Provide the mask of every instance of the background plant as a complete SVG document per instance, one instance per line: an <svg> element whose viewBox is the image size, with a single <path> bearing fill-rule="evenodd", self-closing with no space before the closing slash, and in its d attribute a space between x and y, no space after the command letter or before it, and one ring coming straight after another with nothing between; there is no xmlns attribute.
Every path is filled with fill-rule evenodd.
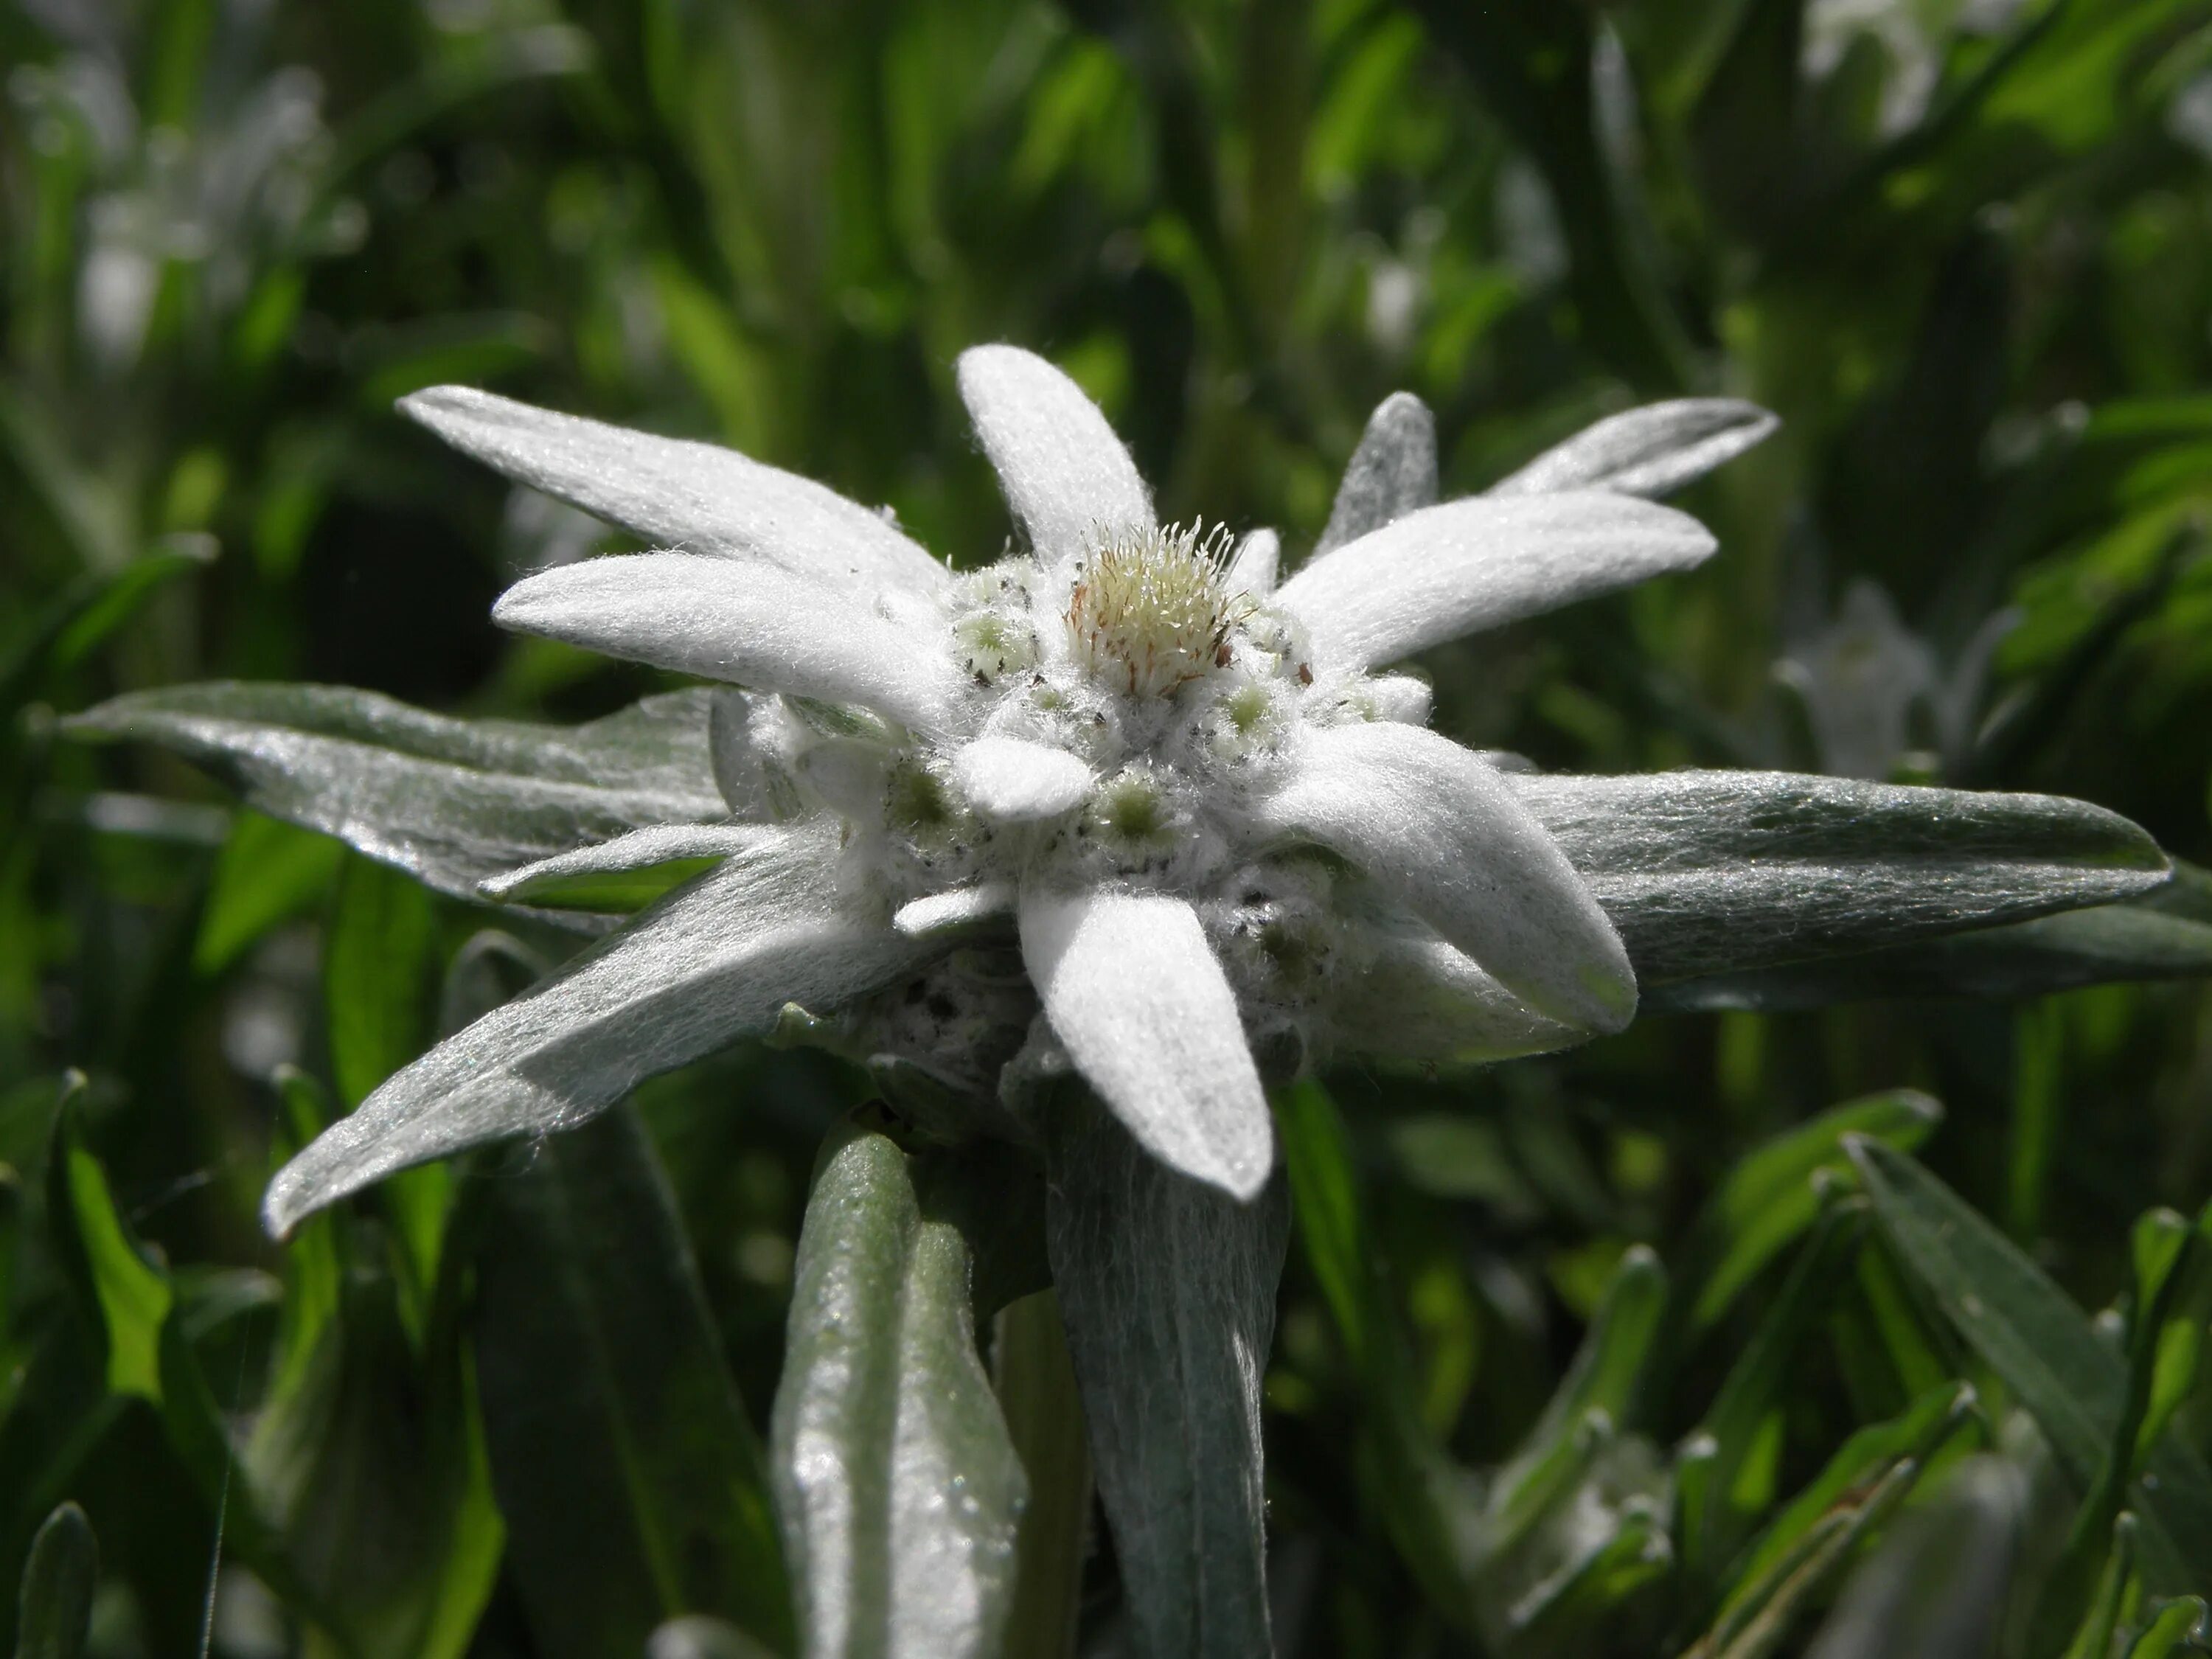
<svg viewBox="0 0 2212 1659"><path fill-rule="evenodd" d="M1705 572L1431 658L1443 730L1564 770L1777 763L2079 794L2131 815L2183 860L2206 855L2207 573L2195 541L2206 458L2208 9L2172 3L1893 9L1680 0L1614 10L1360 4L240 7L24 5L5 15L5 734L0 737L0 1155L21 1176L1 1194L0 1560L69 1581L73 1523L30 1540L70 1496L100 1540L93 1651L191 1651L220 1526L216 1651L628 1653L678 1614L711 1614L774 1649L792 1639L756 1451L779 1366L799 1211L824 1132L870 1083L809 1052L748 1052L649 1088L636 1116L471 1176L414 1176L280 1252L252 1224L274 1155L530 973L550 943L248 813L167 762L57 745L52 719L111 691L207 676L343 679L472 714L586 718L653 688L640 672L492 634L483 612L505 579L601 544L599 527L468 469L390 417L391 398L441 380L728 442L895 508L932 545L994 548L1006 520L949 395L953 352L998 336L1047 348L1106 404L1173 514L1203 507L1311 544L1367 410L1401 386L1437 408L1448 494L1482 487L1601 411L1674 391L1728 391L1778 410L1784 431L1692 499L1725 550ZM2174 1650L2193 1523L2132 1497L2138 1465L2204 1448L2202 1229L2208 1182L2203 994L2185 980L2018 999L2065 972L2189 973L2205 961L2201 890L2190 876L2157 907L1685 995L1695 1006L1583 1052L1461 1079L1335 1074L1279 1106L1299 1214L1267 1388L1278 1645L1285 1651L1729 1652L1895 1650L1900 1605L1931 1653L1956 1650L1905 1577L1931 1537L1957 1553L1941 1582L2008 1583L2008 1651ZM1930 688L1843 756L1875 660ZM1863 580L1886 592L1897 628L1814 647ZM1091 1561L1085 1628L1111 1633L1116 1567ZM599 1211L570 1189L580 1167L627 1171ZM1827 1613L1857 1559L1894 1531L1904 1543ZM676 1651L734 1639L692 1624L659 1638ZM1844 975L1888 999L1821 1010Z"/></svg>

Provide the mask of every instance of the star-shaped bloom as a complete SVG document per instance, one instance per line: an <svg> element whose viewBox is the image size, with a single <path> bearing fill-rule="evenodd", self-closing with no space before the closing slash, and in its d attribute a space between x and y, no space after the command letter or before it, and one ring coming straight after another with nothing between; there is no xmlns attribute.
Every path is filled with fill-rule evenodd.
<svg viewBox="0 0 2212 1659"><path fill-rule="evenodd" d="M1694 520L1647 500L1757 441L1771 422L1741 404L1683 403L1607 421L1483 495L1436 504L1427 411L1403 397L1378 410L1316 556L1279 583L1275 536L1160 524L1143 478L1102 414L1060 370L1023 349L986 345L960 358L958 386L1021 531L1018 551L965 573L933 557L885 515L725 449L614 428L458 387L416 393L404 410L466 453L665 550L592 559L535 574L505 592L494 614L504 626L716 682L711 751L728 819L651 826L530 865L486 884L490 896L524 898L558 880L706 859L713 865L536 987L399 1073L279 1175L268 1204L276 1227L391 1170L507 1133L559 1129L614 1103L641 1079L776 1025L796 1004L980 1097L997 1079L1073 1066L1153 1156L1242 1198L1261 1188L1273 1159L1262 1078L1333 1049L1462 1060L1538 1052L1620 1029L1635 1013L1638 986L1620 937L1558 844L1492 762L1429 729L1426 684L1389 668L1424 649L1705 560L1715 542ZM1018 946L1020 974L981 971L994 940Z"/></svg>

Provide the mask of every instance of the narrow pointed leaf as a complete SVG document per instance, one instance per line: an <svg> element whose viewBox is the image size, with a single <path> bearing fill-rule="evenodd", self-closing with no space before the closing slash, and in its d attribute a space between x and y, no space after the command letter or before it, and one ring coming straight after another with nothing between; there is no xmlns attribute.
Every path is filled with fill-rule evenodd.
<svg viewBox="0 0 2212 1659"><path fill-rule="evenodd" d="M1891 1518L1917 1483L1922 1468L1914 1460L1904 1459L1887 1470L1867 1493L1853 1495L1808 1533L1802 1547L1785 1559L1784 1576L1770 1595L1755 1605L1747 1604L1723 1616L1693 1653L1704 1659L1767 1659L1778 1653L1808 1607L1815 1606L1850 1561L1858 1547Z"/></svg>
<svg viewBox="0 0 2212 1659"><path fill-rule="evenodd" d="M2136 1271L2122 1407L2094 1482L2074 1518L2065 1549L2047 1571L2038 1605L2038 1628L2055 1630L2075 1618L2092 1623L2112 1587L2115 1560L2124 1551L2119 1526L2130 1486L2163 1427L2148 1420L2168 1331L2179 1337L2191 1370L2204 1322L2204 1309L2188 1305L2209 1270L2207 1242L2188 1221L2169 1209L2155 1209L2140 1218L2131 1236ZM2124 1550L2132 1558L2134 1522L2129 1521ZM2056 1653L2058 1643L2045 1643L2043 1653Z"/></svg>
<svg viewBox="0 0 2212 1659"><path fill-rule="evenodd" d="M435 1034L433 1019L441 966L434 902L430 893L404 874L359 858L349 858L340 877L324 945L324 1000L331 1067L343 1105L357 1107L425 1048ZM414 1170L389 1185L380 1197L398 1233L418 1304L435 1279L450 1188L443 1169Z"/></svg>
<svg viewBox="0 0 2212 1659"><path fill-rule="evenodd" d="M1643 985L1836 955L2130 897L2167 880L2168 861L2149 836L2127 819L2087 803L2055 797L1948 791L1774 773L1681 771L1620 778L1508 775L1508 781L1589 883L1619 930Z"/></svg>
<svg viewBox="0 0 2212 1659"><path fill-rule="evenodd" d="M2162 1607L2126 1650L2126 1659L2175 1659L2179 1656L2212 1651L2212 1611L2202 1597L2192 1595L2172 1601Z"/></svg>
<svg viewBox="0 0 2212 1659"><path fill-rule="evenodd" d="M1005 1195L977 1193L971 1170L949 1159L913 1159L885 1136L848 1121L826 1145L799 1244L790 1328L771 1429L774 1476L805 1653L821 1659L882 1659L911 1651L959 1659L990 1659L1000 1652L1015 1587L1015 1537L1028 1484L976 1347L975 1233Z"/></svg>
<svg viewBox="0 0 2212 1659"><path fill-rule="evenodd" d="M1732 1554L1772 1496L1770 1482L1744 1479L1763 1422L1787 1395L1791 1366L1833 1299L1834 1285L1847 1273L1867 1224L1863 1200L1830 1204L1815 1224L1787 1278L1741 1350L1699 1425L1698 1434L1711 1443L1713 1452L1680 1487L1680 1541L1686 1558L1700 1565Z"/></svg>
<svg viewBox="0 0 2212 1659"><path fill-rule="evenodd" d="M506 1532L494 1498L473 1382L450 1308L453 1285L473 1264L448 1262L415 1339L404 1325L398 1262L341 1212L319 1217L301 1229L284 1254L285 1286L270 1388L255 1415L241 1462L297 1569L341 1627L364 1652L455 1659L467 1649L499 1573ZM328 1121L328 1103L311 1078L288 1067L276 1079L285 1115L279 1137L290 1147L303 1144Z"/></svg>
<svg viewBox="0 0 2212 1659"><path fill-rule="evenodd" d="M1608 1434L1623 1427L1654 1343L1666 1299L1667 1275L1653 1251L1638 1245L1623 1255L1572 1362L1534 1428L1493 1480L1489 1497L1493 1549L1514 1548L1575 1483L1583 1471L1576 1444L1594 1418L1602 1420Z"/></svg>
<svg viewBox="0 0 2212 1659"><path fill-rule="evenodd" d="M1359 1382L1364 1404L1358 1427L1364 1454L1358 1461L1366 1498L1383 1517L1393 1542L1430 1600L1462 1630L1472 1630L1473 1609L1463 1547L1480 1505L1474 1477L1451 1464L1442 1444L1420 1417L1412 1345L1386 1287L1378 1245L1364 1211L1352 1146L1337 1106L1317 1080L1305 1078L1279 1097L1279 1127L1294 1206L1295 1231Z"/></svg>
<svg viewBox="0 0 2212 1659"><path fill-rule="evenodd" d="M1048 1103L1047 1243L1091 1436L1092 1455L1139 1650L1152 1659L1246 1659L1269 1652L1259 1393L1288 1233L1285 1184L1274 1182L1249 1204L1164 1168L1082 1091L1068 1089Z"/></svg>
<svg viewBox="0 0 2212 1659"><path fill-rule="evenodd" d="M509 1528L507 1563L538 1650L554 1659L640 1653L653 1628L679 1613L705 1613L732 1620L779 1651L791 1645L787 1591L761 1453L730 1376L665 1178L635 1115L625 1110L544 1144L525 1168L487 1182L472 1333L493 1478Z"/></svg>
<svg viewBox="0 0 2212 1659"><path fill-rule="evenodd" d="M1943 1446L1974 1419L1979 1402L1971 1385L1955 1382L1942 1383L1919 1398L1900 1416L1857 1430L1836 1451L1821 1471L1769 1521L1729 1568L1725 1606L1758 1605L1778 1589L1787 1563L1802 1559L1805 1545L1825 1518L1851 1502L1854 1495L1872 1491L1900 1462L1910 1460L1926 1468Z"/></svg>
<svg viewBox="0 0 2212 1659"><path fill-rule="evenodd" d="M1771 1012L1812 1009L1848 1000L1948 997L2022 1000L2095 984L2212 976L2212 924L2160 908L2164 889L2154 890L2140 900L2092 907L1846 957L1678 981L1659 988L1646 1004L1655 1011L1741 1009Z"/></svg>
<svg viewBox="0 0 2212 1659"><path fill-rule="evenodd" d="M85 1651L98 1573L98 1551L93 1531L81 1507L66 1502L52 1513L36 1534L22 1571L15 1652L19 1659L77 1659Z"/></svg>
<svg viewBox="0 0 2212 1659"><path fill-rule="evenodd" d="M2132 1585L2138 1524L2134 1515L2123 1511L2114 1518L2106 1554L2087 1610L2063 1650L2063 1659L2109 1659Z"/></svg>
<svg viewBox="0 0 2212 1659"><path fill-rule="evenodd" d="M1402 391L1386 398L1372 413L1338 488L1327 526L1314 550L1315 558L1357 539L1407 514L1434 504L1439 490L1435 418L1421 398Z"/></svg>
<svg viewBox="0 0 2212 1659"><path fill-rule="evenodd" d="M112 571L96 571L80 577L28 622L21 642L0 661L0 708L11 710L36 692L49 675L66 671L86 659L137 612L148 597L177 576L204 568L212 562L212 542L201 538L179 538L175 544L142 554Z"/></svg>
<svg viewBox="0 0 2212 1659"><path fill-rule="evenodd" d="M1712 1194L1691 1235L1689 1258L1696 1264L1695 1296L1685 1314L1692 1329L1704 1329L1720 1318L1764 1267L1814 1222L1821 1200L1815 1180L1824 1170L1841 1175L1849 1169L1844 1137L1859 1134L1911 1152L1923 1144L1942 1117L1940 1103L1917 1091L1896 1089L1838 1106L1768 1141L1735 1162Z"/></svg>
<svg viewBox="0 0 2212 1659"><path fill-rule="evenodd" d="M1515 1605L1511 1613L1516 1650L1543 1655L1568 1655L1589 1651L1607 1625L1620 1620L1623 1608L1638 1592L1666 1577L1673 1564L1672 1548L1658 1518L1645 1512L1626 1516L1617 1529L1575 1562L1570 1571L1541 1587L1534 1597Z"/></svg>
<svg viewBox="0 0 2212 1659"><path fill-rule="evenodd" d="M161 1398L160 1351L161 1332L175 1300L167 1275L149 1260L117 1207L105 1170L84 1142L74 1098L82 1087L82 1076L72 1076L56 1120L47 1188L48 1219L64 1262L92 1310L96 1310L104 1334L106 1387L117 1395L135 1395L158 1404Z"/></svg>
<svg viewBox="0 0 2212 1659"><path fill-rule="evenodd" d="M1962 1337L1996 1373L2041 1427L2061 1470L2078 1492L2089 1492L2118 1432L2127 1399L2126 1363L2101 1341L2066 1294L1973 1209L1905 1156L1875 1143L1858 1141L1851 1148L1882 1227L1902 1265L1913 1273ZM2212 1475L2195 1451L2171 1438L2152 1451L2144 1476L2130 1482L2124 1502L2142 1521L2141 1552L2146 1587L2155 1595L2191 1589L2203 1563L2212 1559Z"/></svg>
<svg viewBox="0 0 2212 1659"><path fill-rule="evenodd" d="M82 737L147 740L185 756L234 787L254 811L336 837L447 892L472 898L480 882L515 866L647 825L722 819L729 811L714 787L708 738L708 692L689 691L648 698L618 714L573 728L437 716L374 693L339 687L219 681L120 696L70 720L69 728Z"/></svg>
<svg viewBox="0 0 2212 1659"><path fill-rule="evenodd" d="M1732 398L1689 398L1658 403L1602 419L1492 487L1491 496L1507 496L1598 489L1654 499L1674 493L1764 441L1779 424L1776 416L1753 404Z"/></svg>
<svg viewBox="0 0 2212 1659"><path fill-rule="evenodd" d="M308 833L254 811L234 814L230 835L218 857L194 948L194 968L204 975L218 974L281 923L313 908L327 892L344 859L343 845L326 836Z"/></svg>

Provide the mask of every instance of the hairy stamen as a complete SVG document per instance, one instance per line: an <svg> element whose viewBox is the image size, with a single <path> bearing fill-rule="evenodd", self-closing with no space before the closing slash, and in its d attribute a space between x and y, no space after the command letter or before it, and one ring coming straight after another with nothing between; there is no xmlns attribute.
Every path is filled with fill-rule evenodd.
<svg viewBox="0 0 2212 1659"><path fill-rule="evenodd" d="M1249 608L1249 601L1228 591L1224 574L1235 542L1226 526L1195 522L1103 542L1079 565L1066 619L1073 654L1086 672L1135 696L1167 696L1181 686L1228 665L1230 633Z"/></svg>

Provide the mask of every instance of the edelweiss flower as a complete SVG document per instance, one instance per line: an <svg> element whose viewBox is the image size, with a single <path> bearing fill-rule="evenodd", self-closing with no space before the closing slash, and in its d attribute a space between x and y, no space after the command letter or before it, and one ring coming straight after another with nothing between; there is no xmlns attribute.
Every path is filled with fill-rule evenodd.
<svg viewBox="0 0 2212 1659"><path fill-rule="evenodd" d="M1026 351L988 345L961 357L958 385L1024 534L1022 550L965 574L937 561L882 515L730 451L617 430L456 387L417 393L403 408L468 453L671 550L587 560L526 578L497 602L502 625L736 686L714 702L712 752L728 821L656 825L532 865L485 885L493 896L526 897L560 879L707 858L720 861L543 983L402 1071L280 1174L268 1200L274 1227L396 1169L518 1129L556 1130L611 1103L644 1077L775 1026L794 1003L973 1096L1070 1064L1154 1156L1243 1198L1261 1188L1273 1158L1261 1077L1333 1048L1428 1057L1492 1057L1558 1047L1628 1023L1638 988L1620 938L1558 845L1490 762L1426 728L1427 687L1386 667L1429 647L1703 560L1715 544L1697 522L1644 500L1758 441L1771 422L1737 404L1670 405L1664 461L1642 465L1641 415L1607 422L1484 496L1435 505L1427 411L1404 397L1377 411L1317 556L1279 585L1275 536L1159 524L1143 480L1102 415L1060 372ZM1022 972L994 971L993 944L1018 944ZM1683 424L1711 415L1711 439L1685 445Z"/></svg>

